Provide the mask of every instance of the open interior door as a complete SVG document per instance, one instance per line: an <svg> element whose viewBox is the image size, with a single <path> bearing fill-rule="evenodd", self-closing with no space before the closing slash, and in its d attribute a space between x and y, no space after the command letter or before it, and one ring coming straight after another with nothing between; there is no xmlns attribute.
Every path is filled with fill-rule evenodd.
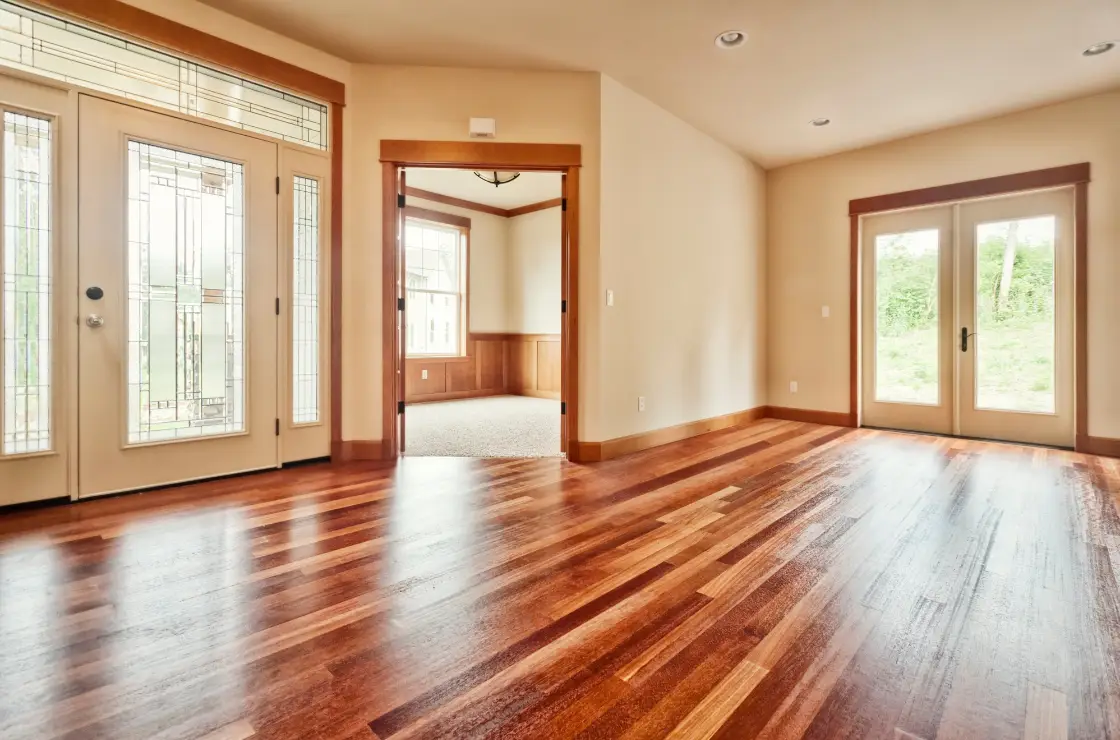
<svg viewBox="0 0 1120 740"><path fill-rule="evenodd" d="M407 328L406 318L407 304L406 300L407 286L405 278L406 270L404 242L405 230L405 221L406 173L402 167L398 180L397 215L397 294L398 300L397 341L399 353L397 364L396 384L398 449L400 454L404 454L406 446L405 381L405 361L407 350Z"/></svg>

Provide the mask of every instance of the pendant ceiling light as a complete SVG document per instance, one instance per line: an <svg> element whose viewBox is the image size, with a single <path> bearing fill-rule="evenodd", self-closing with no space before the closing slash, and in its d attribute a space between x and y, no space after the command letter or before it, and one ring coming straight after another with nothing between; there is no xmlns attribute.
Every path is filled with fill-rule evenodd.
<svg viewBox="0 0 1120 740"><path fill-rule="evenodd" d="M488 171L483 172L475 171L474 174L484 181L497 187L503 184L511 182L520 176L520 172L510 172Z"/></svg>

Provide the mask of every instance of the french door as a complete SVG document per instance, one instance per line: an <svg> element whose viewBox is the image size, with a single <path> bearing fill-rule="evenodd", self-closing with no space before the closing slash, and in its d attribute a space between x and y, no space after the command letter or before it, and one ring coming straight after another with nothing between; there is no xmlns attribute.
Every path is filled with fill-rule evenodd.
<svg viewBox="0 0 1120 740"><path fill-rule="evenodd" d="M864 425L1060 446L1074 445L1073 190L1062 189L1021 194L870 217L863 221L862 397Z"/></svg>
<svg viewBox="0 0 1120 740"><path fill-rule="evenodd" d="M277 196L277 146L273 143L84 94L79 99L78 337L79 496L90 496L270 467L278 464Z"/></svg>

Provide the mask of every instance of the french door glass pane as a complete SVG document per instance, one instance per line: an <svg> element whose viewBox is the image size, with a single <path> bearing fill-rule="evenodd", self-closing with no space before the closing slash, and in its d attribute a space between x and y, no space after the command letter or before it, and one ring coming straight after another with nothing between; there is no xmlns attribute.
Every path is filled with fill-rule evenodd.
<svg viewBox="0 0 1120 740"><path fill-rule="evenodd" d="M128 443L140 443L234 433L245 431L244 250L244 172L239 164L130 140L128 156Z"/></svg>
<svg viewBox="0 0 1120 740"><path fill-rule="evenodd" d="M298 424L319 422L319 222L319 183L315 179L297 176L294 178L293 295L292 340L292 421Z"/></svg>
<svg viewBox="0 0 1120 740"><path fill-rule="evenodd" d="M877 401L937 405L939 401L939 347L938 328L939 306L939 230L930 229L896 234L879 235L875 241L876 353L875 376L875 397Z"/></svg>
<svg viewBox="0 0 1120 740"><path fill-rule="evenodd" d="M1045 216L977 225L976 242L976 336L973 344L976 352L976 409L1055 413L1055 271L1056 217Z"/></svg>
<svg viewBox="0 0 1120 740"><path fill-rule="evenodd" d="M22 454L48 451L52 448L51 409L52 270L51 225L51 170L52 166L51 125L47 120L12 112L4 112L3 185L4 200L3 225L3 281L0 285L3 301L0 313L3 317L3 356L0 365L3 369L3 454Z"/></svg>

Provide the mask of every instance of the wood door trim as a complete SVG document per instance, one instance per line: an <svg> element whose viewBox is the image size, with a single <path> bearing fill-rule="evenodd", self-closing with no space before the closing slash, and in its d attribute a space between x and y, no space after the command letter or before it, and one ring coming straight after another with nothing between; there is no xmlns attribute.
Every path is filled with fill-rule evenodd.
<svg viewBox="0 0 1120 740"><path fill-rule="evenodd" d="M1090 162L1076 164L993 177L851 200L849 204L849 215L861 215L1001 195L1032 190L1065 186L1090 182Z"/></svg>
<svg viewBox="0 0 1120 740"><path fill-rule="evenodd" d="M562 171L568 168L581 166L581 144L551 144L443 141L393 140L381 140L380 160L408 167L446 167L470 169L510 169L522 171Z"/></svg>
<svg viewBox="0 0 1120 740"><path fill-rule="evenodd" d="M343 258L343 106L338 103L331 103L331 211L330 284L331 288L330 303L330 428L331 449L342 440L342 345L343 305L342 298Z"/></svg>
<svg viewBox="0 0 1120 740"><path fill-rule="evenodd" d="M405 189L405 195L429 201L503 217L509 217L509 211L502 208L445 195L435 192L410 186Z"/></svg>
<svg viewBox="0 0 1120 740"><path fill-rule="evenodd" d="M508 217L512 218L534 212L562 206L563 198L555 198L511 209L506 212Z"/></svg>
<svg viewBox="0 0 1120 740"><path fill-rule="evenodd" d="M174 51L204 62L208 62L233 71L316 98L327 103L344 105L346 101L346 84L177 22L118 0L31 0L37 5Z"/></svg>
<svg viewBox="0 0 1120 740"><path fill-rule="evenodd" d="M850 231L850 285L849 356L850 380L848 417L853 427L860 424L860 401L858 389L859 360L861 353L859 329L860 311L859 297L861 286L859 276L860 244L860 217L884 211L955 202L1040 189L1074 186L1075 332L1075 449L1083 452L1094 438L1088 436L1088 185L1091 180L1091 164L1084 162L1075 164L853 200L849 201Z"/></svg>
<svg viewBox="0 0 1120 740"><path fill-rule="evenodd" d="M521 171L556 171L565 175L568 190L566 220L569 237L566 264L561 265L565 276L563 298L568 306L565 320L568 347L561 360L566 403L566 422L571 431L567 452L570 460L579 462L578 425L579 394L578 390L579 214L578 174L581 164L581 146L566 144L534 144L516 143L382 140L380 148L383 171L382 182L382 432L386 457L393 460L400 454L395 421L397 402L396 378L400 356L395 324L397 290L395 280L398 263L395 222L398 169L412 167L448 167L499 169L513 169Z"/></svg>

